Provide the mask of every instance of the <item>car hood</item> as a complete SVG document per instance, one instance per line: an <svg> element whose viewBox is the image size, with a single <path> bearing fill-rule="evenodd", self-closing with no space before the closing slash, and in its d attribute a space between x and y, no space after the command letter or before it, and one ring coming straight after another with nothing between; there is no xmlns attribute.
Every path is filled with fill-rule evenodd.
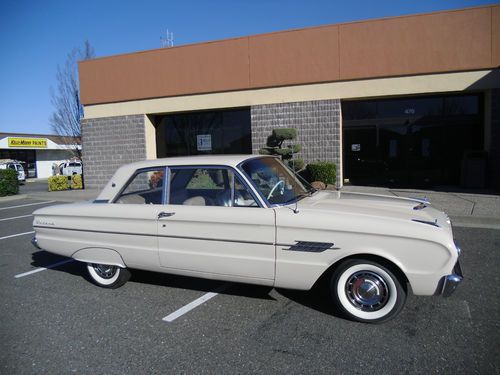
<svg viewBox="0 0 500 375"><path fill-rule="evenodd" d="M343 216L360 216L367 220L373 219L379 222L384 221L394 222L395 221L412 222L418 225L426 225L443 228L451 234L451 224L447 215L443 212L431 207L430 203L424 200L380 195L332 191L319 191L309 197L303 199L298 202L297 207L300 210L310 210L333 213Z"/></svg>

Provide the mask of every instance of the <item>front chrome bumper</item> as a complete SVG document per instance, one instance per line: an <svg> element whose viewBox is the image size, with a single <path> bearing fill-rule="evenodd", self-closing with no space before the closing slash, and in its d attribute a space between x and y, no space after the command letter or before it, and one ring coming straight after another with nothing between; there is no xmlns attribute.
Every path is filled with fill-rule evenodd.
<svg viewBox="0 0 500 375"><path fill-rule="evenodd" d="M452 274L443 277L443 285L441 295L444 297L449 297L456 289L463 279L463 276L459 261L458 260L454 267Z"/></svg>

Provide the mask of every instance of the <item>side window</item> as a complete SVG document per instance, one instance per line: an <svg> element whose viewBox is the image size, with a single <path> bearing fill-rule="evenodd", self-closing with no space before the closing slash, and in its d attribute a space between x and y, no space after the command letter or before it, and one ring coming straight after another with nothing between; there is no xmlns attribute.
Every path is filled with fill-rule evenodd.
<svg viewBox="0 0 500 375"><path fill-rule="evenodd" d="M240 181L234 174L232 170L225 168L174 168L171 168L171 176L169 198L169 204L186 205L227 207L236 206L258 206L252 196Z"/></svg>
<svg viewBox="0 0 500 375"><path fill-rule="evenodd" d="M150 169L136 172L135 176L130 180L128 184L116 200L115 203L134 204L162 204L164 173L164 168L158 168L156 169Z"/></svg>

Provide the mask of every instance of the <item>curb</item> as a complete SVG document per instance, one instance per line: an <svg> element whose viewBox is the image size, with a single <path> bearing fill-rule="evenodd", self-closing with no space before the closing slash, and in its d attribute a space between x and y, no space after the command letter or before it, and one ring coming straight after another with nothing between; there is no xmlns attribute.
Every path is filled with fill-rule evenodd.
<svg viewBox="0 0 500 375"><path fill-rule="evenodd" d="M33 194L28 194L26 198L30 198L40 200L45 200L49 199L58 202L63 202L67 203L80 202L95 200L95 196L94 198L86 197L72 197L50 196L39 194L41 195L39 195L35 193Z"/></svg>
<svg viewBox="0 0 500 375"><path fill-rule="evenodd" d="M21 195L16 195L10 196L0 197L0 203L5 202L13 201L15 200L24 199L28 197L27 194L19 194Z"/></svg>
<svg viewBox="0 0 500 375"><path fill-rule="evenodd" d="M479 228L496 229L500 229L500 219L496 218L488 217L461 216L455 216L451 215L450 217L453 227L464 227Z"/></svg>

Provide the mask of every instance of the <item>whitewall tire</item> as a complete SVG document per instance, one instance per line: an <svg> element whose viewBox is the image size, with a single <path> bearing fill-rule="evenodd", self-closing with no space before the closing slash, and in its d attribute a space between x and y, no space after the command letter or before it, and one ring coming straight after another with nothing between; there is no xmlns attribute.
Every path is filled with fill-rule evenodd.
<svg viewBox="0 0 500 375"><path fill-rule="evenodd" d="M96 285L106 288L117 288L123 285L129 280L130 276L130 272L126 268L122 268L117 266L106 265L102 264L88 263L87 265L87 269L92 280Z"/></svg>
<svg viewBox="0 0 500 375"><path fill-rule="evenodd" d="M406 283L387 267L376 262L360 259L350 259L341 264L333 273L330 284L330 291L336 307L348 318L355 321L373 323L380 323L395 317L402 309L406 300Z"/></svg>

